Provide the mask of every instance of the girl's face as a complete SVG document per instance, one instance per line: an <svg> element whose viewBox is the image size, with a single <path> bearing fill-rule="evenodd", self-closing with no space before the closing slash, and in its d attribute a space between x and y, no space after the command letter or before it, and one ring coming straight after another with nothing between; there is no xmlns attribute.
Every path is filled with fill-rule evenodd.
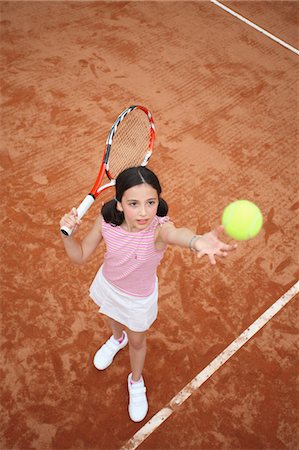
<svg viewBox="0 0 299 450"><path fill-rule="evenodd" d="M118 202L117 207L118 210L123 212L125 220L124 224L128 232L133 232L140 231L148 227L157 213L159 199L158 198L158 193L151 185L144 183L128 189L124 192L121 202Z"/></svg>

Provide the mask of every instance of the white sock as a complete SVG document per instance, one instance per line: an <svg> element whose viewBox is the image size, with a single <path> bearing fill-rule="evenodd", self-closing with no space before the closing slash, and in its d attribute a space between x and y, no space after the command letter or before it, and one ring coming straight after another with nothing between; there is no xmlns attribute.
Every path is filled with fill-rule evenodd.
<svg viewBox="0 0 299 450"><path fill-rule="evenodd" d="M133 379L131 377L130 384L135 384L139 383L143 381L142 374L140 378L138 381L131 380Z"/></svg>

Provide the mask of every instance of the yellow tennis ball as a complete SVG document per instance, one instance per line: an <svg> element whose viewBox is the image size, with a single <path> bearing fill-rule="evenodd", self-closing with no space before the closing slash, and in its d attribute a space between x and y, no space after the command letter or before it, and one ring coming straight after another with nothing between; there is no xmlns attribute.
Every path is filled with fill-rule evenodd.
<svg viewBox="0 0 299 450"><path fill-rule="evenodd" d="M229 204L224 210L222 216L222 224L227 235L228 235L236 240L240 240L241 241L250 239L256 236L260 231L262 227L263 223L263 217L261 212L259 208L253 203L247 200L238 200Z"/></svg>

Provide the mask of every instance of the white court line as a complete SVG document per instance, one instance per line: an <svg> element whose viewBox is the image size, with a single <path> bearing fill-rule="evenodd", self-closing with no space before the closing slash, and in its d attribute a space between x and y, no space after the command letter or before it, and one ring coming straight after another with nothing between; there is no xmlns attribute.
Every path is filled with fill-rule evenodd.
<svg viewBox="0 0 299 450"><path fill-rule="evenodd" d="M190 382L161 410L146 423L120 450L134 450L168 418L172 415L179 406L186 400L206 381L253 336L268 322L299 292L299 281L297 281L290 289L271 306L221 353L204 369Z"/></svg>
<svg viewBox="0 0 299 450"><path fill-rule="evenodd" d="M210 0L210 2L221 8L227 12L255 29L281 45L298 55L299 55L299 50L280 39L275 36L257 25L247 19L221 3L217 0Z"/></svg>

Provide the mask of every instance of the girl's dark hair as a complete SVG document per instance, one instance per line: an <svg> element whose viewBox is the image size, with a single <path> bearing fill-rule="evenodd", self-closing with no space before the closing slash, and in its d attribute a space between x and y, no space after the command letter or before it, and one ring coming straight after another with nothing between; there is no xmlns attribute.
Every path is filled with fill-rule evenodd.
<svg viewBox="0 0 299 450"><path fill-rule="evenodd" d="M121 202L124 192L131 187L145 183L153 187L157 192L159 200L157 215L163 217L167 215L168 211L168 206L165 200L160 197L162 190L157 176L149 169L140 165L139 167L133 167L126 169L120 173L116 179L116 183L115 187L116 193L115 199L109 201L103 205L101 212L105 222L110 223L117 226L122 224L124 220L124 216L123 212L117 210L117 201Z"/></svg>

